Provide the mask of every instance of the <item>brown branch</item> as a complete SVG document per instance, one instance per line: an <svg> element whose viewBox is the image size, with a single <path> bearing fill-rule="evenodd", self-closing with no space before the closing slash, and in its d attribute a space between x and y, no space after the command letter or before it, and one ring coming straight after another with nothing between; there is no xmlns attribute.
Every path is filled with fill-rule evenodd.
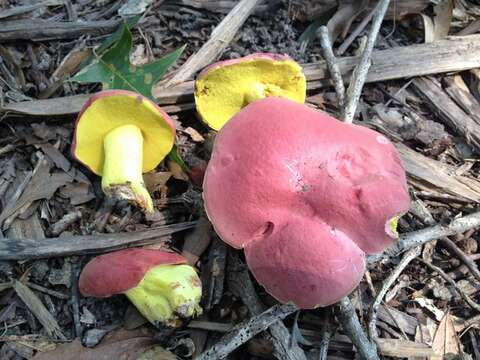
<svg viewBox="0 0 480 360"><path fill-rule="evenodd" d="M447 238L443 238L439 241L449 249L449 251L454 253L467 267L475 278L479 281L480 281L480 272L475 262L467 255L451 240Z"/></svg>
<svg viewBox="0 0 480 360"><path fill-rule="evenodd" d="M264 307L257 295L246 266L239 258L235 251L230 250L228 260L228 283L230 291L235 295L241 298L242 302L246 305L251 314L256 315L264 311ZM277 359L302 360L307 358L302 349L295 343L292 344L290 332L280 320L271 325L268 329L271 335L271 339L273 343L274 353Z"/></svg>
<svg viewBox="0 0 480 360"><path fill-rule="evenodd" d="M110 250L119 249L127 247L162 243L165 241L165 237L174 233L192 228L196 222L186 222L182 223L160 226L153 229L143 231L107 234L64 236L54 238L40 239L13 239L7 238L0 240L0 260L15 260L41 258L56 257L74 255L80 254L81 255L105 252Z"/></svg>
<svg viewBox="0 0 480 360"><path fill-rule="evenodd" d="M338 108L343 112L344 105L345 101L345 88L340 69L336 58L333 52L328 28L325 26L321 26L318 31L318 35L320 38L320 40L324 58L333 81L337 96L338 104Z"/></svg>
<svg viewBox="0 0 480 360"><path fill-rule="evenodd" d="M245 343L259 333L265 330L274 323L285 318L298 310L295 305L289 304L283 305L276 305L260 314L237 326L229 333L224 336L213 346L208 350L199 356L196 360L214 360L226 358L229 354Z"/></svg>
<svg viewBox="0 0 480 360"><path fill-rule="evenodd" d="M403 271L413 259L420 255L421 251L421 247L417 247L408 251L404 256L400 262L396 267L384 281L381 289L378 293L373 302L370 309L369 330L370 335L372 339L380 338L376 327L377 317L377 311L382 301L388 290L393 284Z"/></svg>
<svg viewBox="0 0 480 360"><path fill-rule="evenodd" d="M347 90L346 102L342 117L346 123L352 123L364 84L365 84L370 67L372 63L372 54L375 43L382 23L390 2L390 0L381 0L378 4L374 15L371 29L368 36L366 46L363 52L359 63L354 70L350 84Z"/></svg>

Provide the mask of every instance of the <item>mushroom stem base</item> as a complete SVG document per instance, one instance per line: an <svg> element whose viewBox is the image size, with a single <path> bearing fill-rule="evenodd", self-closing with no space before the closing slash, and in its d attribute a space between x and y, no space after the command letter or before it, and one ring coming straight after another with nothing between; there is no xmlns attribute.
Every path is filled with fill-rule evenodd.
<svg viewBox="0 0 480 360"><path fill-rule="evenodd" d="M185 318L193 316L202 312L199 304L201 297L201 283L194 268L188 265L161 265L151 268L139 284L135 287L127 291L126 295L139 311L144 316L155 325L163 325L174 326L178 325L180 318Z"/></svg>
<svg viewBox="0 0 480 360"><path fill-rule="evenodd" d="M114 129L107 134L104 139L104 147L105 155L102 179L102 188L105 194L110 197L117 200L126 200L135 204L148 213L153 212L153 204L150 195L145 187L142 175L143 157L143 137L139 128L133 125L124 125Z"/></svg>

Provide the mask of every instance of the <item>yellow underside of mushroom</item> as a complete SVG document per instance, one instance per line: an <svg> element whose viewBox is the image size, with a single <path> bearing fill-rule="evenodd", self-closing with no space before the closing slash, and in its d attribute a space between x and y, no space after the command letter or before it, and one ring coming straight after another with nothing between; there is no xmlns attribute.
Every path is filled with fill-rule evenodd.
<svg viewBox="0 0 480 360"><path fill-rule="evenodd" d="M270 96L283 97L301 103L305 103L306 91L306 79L299 64L292 60L249 59L209 70L206 74L195 81L195 96L196 108L202 119L209 127L215 130L220 130L229 119L249 103Z"/></svg>
<svg viewBox="0 0 480 360"><path fill-rule="evenodd" d="M126 295L144 317L152 323L156 325L160 325L177 326L180 318L186 318L201 314L202 310L199 304L201 299L202 290L200 280L194 268L188 265L183 264L181 265L161 265L154 267L148 271L140 283L135 287L127 291Z"/></svg>
<svg viewBox="0 0 480 360"><path fill-rule="evenodd" d="M74 156L98 175L102 175L104 162L104 137L112 130L123 125L134 125L141 130L143 138L143 148L142 169L143 173L150 171L158 165L172 149L175 137L173 130L163 118L155 104L138 96L120 94L106 96L95 100L84 112L81 116L81 121L78 122L75 137Z"/></svg>

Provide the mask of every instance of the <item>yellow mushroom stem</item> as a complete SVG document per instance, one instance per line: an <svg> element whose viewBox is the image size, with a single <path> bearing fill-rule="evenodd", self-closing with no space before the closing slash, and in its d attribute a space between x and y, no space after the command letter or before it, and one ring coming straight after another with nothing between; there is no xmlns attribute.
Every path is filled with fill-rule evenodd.
<svg viewBox="0 0 480 360"><path fill-rule="evenodd" d="M194 268L188 265L180 264L182 265L159 265L150 269L139 284L125 293L128 298L136 307L142 315L155 325L163 324L164 325L177 326L180 318L186 318L201 314L202 310L199 304L201 299L202 292L200 280Z"/></svg>
<svg viewBox="0 0 480 360"><path fill-rule="evenodd" d="M143 160L143 137L140 129L134 125L124 125L111 130L104 138L104 151L105 155L102 176L102 189L106 195L118 200L126 200L134 203L141 207L145 212L149 213L153 212L153 205L151 197L146 188L144 183L142 174Z"/></svg>
<svg viewBox="0 0 480 360"><path fill-rule="evenodd" d="M257 82L253 84L253 85L245 95L245 102L248 104L266 97L288 97L287 92L280 87L276 85L272 84L266 84Z"/></svg>

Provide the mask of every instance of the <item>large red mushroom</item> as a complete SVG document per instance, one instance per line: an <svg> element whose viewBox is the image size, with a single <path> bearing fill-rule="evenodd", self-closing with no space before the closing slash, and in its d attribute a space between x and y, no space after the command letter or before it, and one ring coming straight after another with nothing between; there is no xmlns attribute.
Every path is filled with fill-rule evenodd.
<svg viewBox="0 0 480 360"><path fill-rule="evenodd" d="M359 284L365 269L365 255L382 251L397 240L396 225L398 217L408 211L410 202L404 169L398 152L386 137L365 127L343 123L324 113L287 99L270 97L249 104L224 125L217 135L211 159L206 170L203 186L206 212L219 236L232 247L244 249L248 265L257 280L273 296L281 302L292 302L301 308L313 308L333 304L348 294Z"/></svg>

